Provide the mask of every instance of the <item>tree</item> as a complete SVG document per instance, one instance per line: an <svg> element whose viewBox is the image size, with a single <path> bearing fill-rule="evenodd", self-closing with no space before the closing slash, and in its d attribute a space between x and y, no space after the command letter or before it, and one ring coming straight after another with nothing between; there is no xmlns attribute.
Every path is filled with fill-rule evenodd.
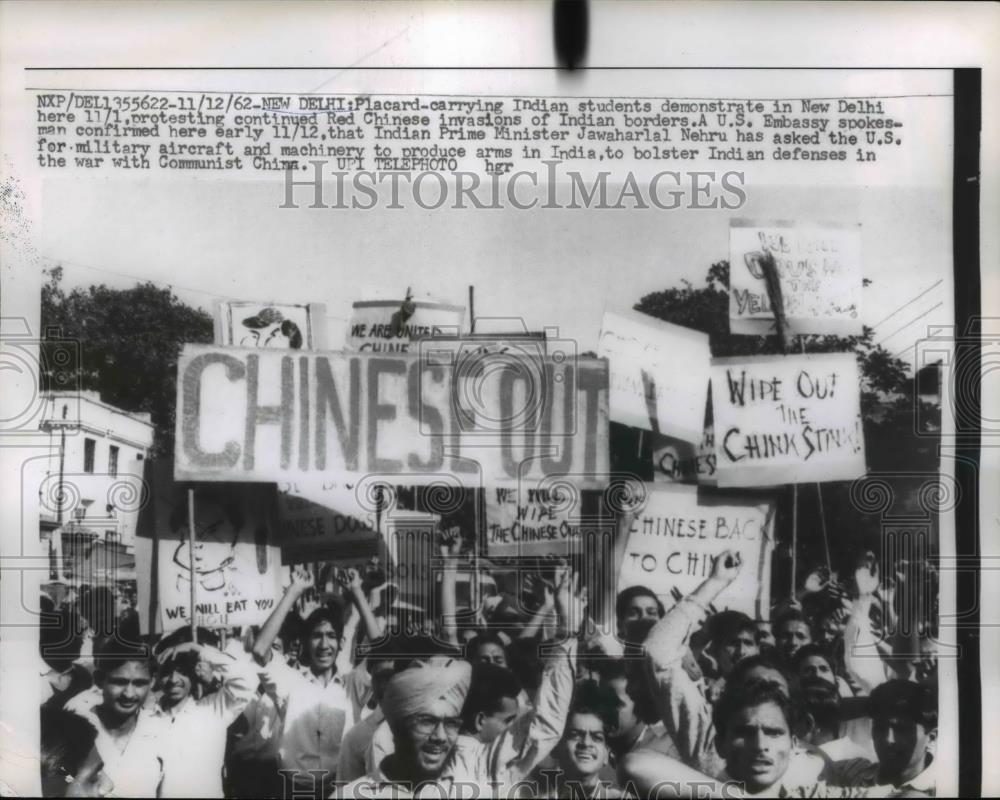
<svg viewBox="0 0 1000 800"><path fill-rule="evenodd" d="M146 282L121 291L100 285L74 289L68 293L62 288L62 268L57 267L48 272L49 280L42 290L42 391L57 391L68 387L57 379L67 371L52 356L59 340L73 340L79 343L80 364L74 365L80 389L99 391L102 401L131 412L150 412L155 430L153 456L172 457L176 399L177 360L183 343L212 343L214 322L209 314L184 304L170 291Z"/></svg>
<svg viewBox="0 0 1000 800"><path fill-rule="evenodd" d="M936 442L933 447L913 437L916 403L914 382L907 374L908 363L897 358L873 341L874 329L864 326L861 336L845 337L812 335L799 337L805 353L856 352L862 378L861 407L866 439L872 442L901 434L916 447L924 459L930 456L936 461ZM720 357L775 354L781 352L777 337L733 335L729 331L729 263L721 260L708 269L705 288L695 288L689 281L682 281L682 285L644 296L633 308L654 317L709 334L712 356ZM920 419L931 420L935 419L935 410L924 405ZM895 439L896 446L888 450L895 454L905 442ZM870 456L881 454L881 448L869 448ZM912 465L911 452L901 465Z"/></svg>
<svg viewBox="0 0 1000 800"><path fill-rule="evenodd" d="M860 337L812 336L799 337L805 353L855 352L862 376L861 405L868 471L893 472L895 497L904 501L913 491L910 481L923 481L926 473L938 471L938 437L915 435L917 421L925 425L924 434L940 430L940 409L921 403L915 392L915 381L907 375L908 364L873 342L874 330L865 326ZM642 297L633 308L654 317L708 334L713 357L747 356L781 353L778 337L732 335L729 331L729 264L724 260L711 265L703 288L696 288L690 282ZM848 555L877 547L880 533L852 503L848 484L825 484L823 490L826 522L837 542L832 548L835 561L842 557L841 569L851 569ZM819 563L824 554L814 527L819 514L818 493L804 486L799 494L799 512L805 532L800 536L801 568ZM788 499L779 513L779 528L788 529Z"/></svg>

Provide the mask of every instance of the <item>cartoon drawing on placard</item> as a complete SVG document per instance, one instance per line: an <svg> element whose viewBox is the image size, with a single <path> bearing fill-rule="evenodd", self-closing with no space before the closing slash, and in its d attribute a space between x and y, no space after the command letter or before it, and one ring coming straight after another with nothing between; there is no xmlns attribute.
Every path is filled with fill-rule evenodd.
<svg viewBox="0 0 1000 800"><path fill-rule="evenodd" d="M303 345L303 335L298 325L292 320L285 317L279 309L270 306L264 308L254 315L244 318L240 324L245 331L239 341L239 346L246 347L286 349L301 349Z"/></svg>
<svg viewBox="0 0 1000 800"><path fill-rule="evenodd" d="M244 593L237 578L258 573L263 575L267 572L266 529L262 526L254 533L256 564L251 564L238 552L237 545L248 522L243 510L236 502L225 502L204 493L199 493L196 509L196 530L194 550L194 571L197 576L199 590L210 592L221 592L224 597L242 597ZM191 578L191 552L188 536L187 507L183 503L176 506L170 517L170 525L172 532L181 534L183 538L177 543L172 560L179 570L176 576L176 591L188 591Z"/></svg>

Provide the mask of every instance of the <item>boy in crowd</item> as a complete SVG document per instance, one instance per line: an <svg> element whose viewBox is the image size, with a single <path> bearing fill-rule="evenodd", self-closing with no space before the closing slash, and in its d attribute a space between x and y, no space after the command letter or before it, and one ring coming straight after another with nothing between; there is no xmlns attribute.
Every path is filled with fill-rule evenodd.
<svg viewBox="0 0 1000 800"><path fill-rule="evenodd" d="M327 607L319 607L309 614L303 626L303 665L297 669L272 656L272 645L288 615L303 596L314 587L314 578L307 570L297 569L292 576L292 581L275 610L264 624L253 646L253 655L261 669L262 677L282 713L283 724L279 754L283 775L289 784L286 789L297 796L327 797L334 788L343 736L354 725L354 710L338 676L350 666L350 652L341 652L341 632L336 618ZM379 637L378 625L365 597L361 579L355 569L341 578L358 608L370 639Z"/></svg>
<svg viewBox="0 0 1000 800"><path fill-rule="evenodd" d="M153 683L154 667L146 648L111 639L97 653L95 659L95 679L102 692L101 702L84 708L82 714L97 730L96 748L104 764L104 771L122 796L150 798L159 796L164 773L162 726L155 713L144 707Z"/></svg>
<svg viewBox="0 0 1000 800"><path fill-rule="evenodd" d="M879 762L876 783L895 787L900 792L906 791L912 796L933 796L935 785L933 770L933 751L937 733L937 700L928 688L920 684L895 678L877 687L869 697L868 708L872 721L872 735Z"/></svg>
<svg viewBox="0 0 1000 800"><path fill-rule="evenodd" d="M609 767L611 753L609 741L617 727L616 696L609 690L589 680L578 686L562 737L553 754L556 768L539 770L535 776L535 784L530 787L534 796L550 798L607 798L622 796L615 784L614 773Z"/></svg>
<svg viewBox="0 0 1000 800"><path fill-rule="evenodd" d="M461 713L462 719L462 735L488 745L515 721L519 710L518 698L522 690L510 670L492 664L478 663L473 665L470 689Z"/></svg>
<svg viewBox="0 0 1000 800"><path fill-rule="evenodd" d="M41 776L42 796L47 797L102 797L110 795L114 788L114 784L104 771L103 761L96 747L97 731L91 723L81 716L65 710L43 706L41 710L40 728Z"/></svg>
<svg viewBox="0 0 1000 800"><path fill-rule="evenodd" d="M251 665L213 647L193 642L184 642L165 650L160 656L159 680L162 691L159 701L159 714L162 730L161 753L164 759L164 778L161 797L223 797L222 773L225 757L228 728L242 713L254 696L257 683L256 671ZM211 675L219 677L219 689L197 699L192 692L205 675L206 668Z"/></svg>
<svg viewBox="0 0 1000 800"><path fill-rule="evenodd" d="M619 639L625 641L627 624L643 619L658 620L664 616L665 610L662 603L653 591L645 587L636 585L625 589L618 594L616 601L616 620Z"/></svg>
<svg viewBox="0 0 1000 800"><path fill-rule="evenodd" d="M799 649L814 642L809 622L800 610L793 608L786 611L779 616L774 625L774 633L777 651L780 657L785 661L786 665L791 666L795 655Z"/></svg>

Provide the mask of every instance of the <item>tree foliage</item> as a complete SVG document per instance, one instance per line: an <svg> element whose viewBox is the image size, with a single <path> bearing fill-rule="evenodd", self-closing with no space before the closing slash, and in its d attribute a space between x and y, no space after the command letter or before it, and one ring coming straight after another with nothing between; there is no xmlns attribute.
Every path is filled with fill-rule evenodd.
<svg viewBox="0 0 1000 800"><path fill-rule="evenodd" d="M66 369L50 356L66 339L79 343L80 363L73 366L80 389L98 391L103 401L131 412L150 412L155 429L153 455L171 457L173 450L178 355L184 343L212 343L214 322L209 314L184 304L171 291L147 282L122 290L99 285L65 291L62 285L62 268L56 267L49 272L49 281L43 286L41 320L44 334L42 346L42 391L64 390L67 384L59 379Z"/></svg>

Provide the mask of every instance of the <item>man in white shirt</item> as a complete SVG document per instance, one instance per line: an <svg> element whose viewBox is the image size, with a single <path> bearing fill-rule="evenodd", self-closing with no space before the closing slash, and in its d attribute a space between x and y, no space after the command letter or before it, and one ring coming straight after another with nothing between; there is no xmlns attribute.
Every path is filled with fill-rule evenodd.
<svg viewBox="0 0 1000 800"><path fill-rule="evenodd" d="M163 772L161 725L157 717L144 707L153 682L154 668L146 649L112 639L97 653L95 677L103 695L99 703L85 705L80 712L97 730L96 748L104 764L104 772L114 784L116 792L123 796L148 798L160 796Z"/></svg>
<svg viewBox="0 0 1000 800"><path fill-rule="evenodd" d="M341 648L341 633L335 615L326 607L319 607L310 614L303 624L303 666L295 668L272 656L271 644L277 636L285 619L305 593L312 589L315 578L305 570L296 570L292 576L292 582L261 630L254 644L253 652L266 688L275 700L284 719L279 754L286 793L300 797L312 795L319 798L328 796L335 784L343 737L355 722L352 704L338 676L338 658ZM365 597L361 580L355 570L341 578L356 605L370 637L377 637L377 624Z"/></svg>
<svg viewBox="0 0 1000 800"><path fill-rule="evenodd" d="M161 797L223 797L222 775L228 728L241 714L253 697L257 681L256 671L252 664L240 660L213 647L186 641L162 653L159 674L162 691L157 715L161 725L161 750L164 760L164 778ZM199 661L206 663L221 680L220 689L199 699L192 696L192 688L198 679L196 670Z"/></svg>

